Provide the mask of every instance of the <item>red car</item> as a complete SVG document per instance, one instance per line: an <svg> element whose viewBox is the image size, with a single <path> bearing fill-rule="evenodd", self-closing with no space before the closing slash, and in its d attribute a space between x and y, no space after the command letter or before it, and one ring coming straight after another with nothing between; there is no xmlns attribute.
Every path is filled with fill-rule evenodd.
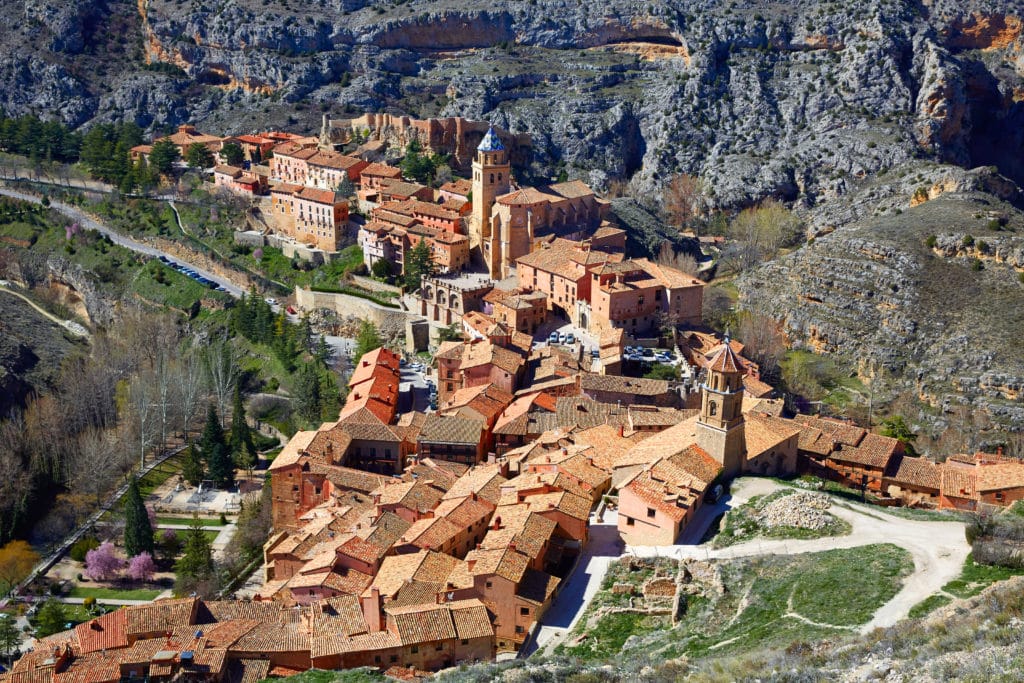
<svg viewBox="0 0 1024 683"><path fill-rule="evenodd" d="M290 306L288 306L286 310L288 314L292 314L292 315L296 314L296 311L294 307Z"/></svg>

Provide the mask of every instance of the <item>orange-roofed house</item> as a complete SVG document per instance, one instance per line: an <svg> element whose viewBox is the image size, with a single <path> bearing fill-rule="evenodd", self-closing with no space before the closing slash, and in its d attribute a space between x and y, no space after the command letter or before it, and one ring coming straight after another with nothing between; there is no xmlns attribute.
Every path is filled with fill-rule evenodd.
<svg viewBox="0 0 1024 683"><path fill-rule="evenodd" d="M521 332L533 335L547 319L547 295L542 291L523 289L507 290L495 288L484 297L485 305L484 313L488 313L498 320Z"/></svg>
<svg viewBox="0 0 1024 683"><path fill-rule="evenodd" d="M672 545L699 508L708 487L721 471L721 464L695 444L682 452L657 461L635 475L619 489L618 529L623 539L631 545Z"/></svg>
<svg viewBox="0 0 1024 683"><path fill-rule="evenodd" d="M255 173L236 167L225 165L216 165L213 170L214 186L238 193L253 195L263 195L267 189L266 178Z"/></svg>
<svg viewBox="0 0 1024 683"><path fill-rule="evenodd" d="M621 262L623 253L593 248L590 242L580 242L559 238L539 244L535 250L516 259L520 287L544 293L548 308L582 327L589 327L589 321L585 320L586 314L577 304L591 300L592 274L606 264Z"/></svg>
<svg viewBox="0 0 1024 683"><path fill-rule="evenodd" d="M308 160L318 154L318 148L312 143L308 144L296 141L289 141L280 144L273 148L273 155L269 162L271 180L292 184L305 185L307 181L309 171Z"/></svg>
<svg viewBox="0 0 1024 683"><path fill-rule="evenodd" d="M348 226L348 201L334 191L305 187L294 195L293 211L295 224L293 238L300 242L328 251L337 251L340 247Z"/></svg>
<svg viewBox="0 0 1024 683"><path fill-rule="evenodd" d="M307 171L306 184L325 190L336 190L344 178L354 183L358 181L360 172L368 166L367 162L355 157L348 156L332 151L321 151L306 160Z"/></svg>
<svg viewBox="0 0 1024 683"><path fill-rule="evenodd" d="M673 268L654 263L646 259L636 259L608 264L592 271L590 289L589 329L596 335L608 329L622 329L634 335L648 332L666 316L673 324L699 324L701 320L704 282Z"/></svg>

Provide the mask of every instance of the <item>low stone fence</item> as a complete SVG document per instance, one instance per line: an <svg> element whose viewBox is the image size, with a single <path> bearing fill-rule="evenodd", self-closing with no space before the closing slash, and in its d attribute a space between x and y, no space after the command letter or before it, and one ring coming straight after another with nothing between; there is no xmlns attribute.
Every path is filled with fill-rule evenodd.
<svg viewBox="0 0 1024 683"><path fill-rule="evenodd" d="M370 291L397 295L401 295L401 288L381 282L369 277L356 275L352 275L350 280L358 286Z"/></svg>
<svg viewBox="0 0 1024 683"><path fill-rule="evenodd" d="M420 317L402 310L384 307L369 300L343 293L314 291L310 289L296 288L295 293L297 306L302 310L307 311L323 308L331 310L344 317L351 316L371 321L381 330L395 330L400 333L405 331L406 320Z"/></svg>

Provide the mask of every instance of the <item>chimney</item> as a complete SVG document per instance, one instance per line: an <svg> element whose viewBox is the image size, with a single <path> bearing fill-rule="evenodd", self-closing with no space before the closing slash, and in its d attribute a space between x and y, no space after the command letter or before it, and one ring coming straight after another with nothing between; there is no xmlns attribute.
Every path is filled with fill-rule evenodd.
<svg viewBox="0 0 1024 683"><path fill-rule="evenodd" d="M567 447L563 447L561 450L562 455L568 455Z"/></svg>
<svg viewBox="0 0 1024 683"><path fill-rule="evenodd" d="M476 501L478 500L478 496L476 492L471 492L470 496L471 498L471 500Z"/></svg>
<svg viewBox="0 0 1024 683"><path fill-rule="evenodd" d="M624 425L620 424L618 432L618 436L621 438L624 438Z"/></svg>
<svg viewBox="0 0 1024 683"><path fill-rule="evenodd" d="M513 541L509 541L508 546L509 550L514 551L516 550L516 543Z"/></svg>

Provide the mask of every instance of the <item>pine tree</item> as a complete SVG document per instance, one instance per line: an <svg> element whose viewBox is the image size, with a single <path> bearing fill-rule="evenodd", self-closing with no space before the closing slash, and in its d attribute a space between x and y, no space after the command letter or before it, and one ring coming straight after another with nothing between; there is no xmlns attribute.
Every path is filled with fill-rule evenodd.
<svg viewBox="0 0 1024 683"><path fill-rule="evenodd" d="M154 142L149 158L150 162L155 169L164 175L168 175L172 172L174 165L180 158L180 150L174 143L167 139L164 139Z"/></svg>
<svg viewBox="0 0 1024 683"><path fill-rule="evenodd" d="M296 400L300 415L308 421L313 422L320 419L322 411L320 384L320 379L313 364L304 364L300 372L296 386Z"/></svg>
<svg viewBox="0 0 1024 683"><path fill-rule="evenodd" d="M255 463L257 454L250 429L246 420L245 411L240 390L236 383L233 399L232 421L229 441L235 464L241 469L251 470Z"/></svg>
<svg viewBox="0 0 1024 683"><path fill-rule="evenodd" d="M406 289L411 292L419 290L422 276L431 276L434 271L434 265L429 246L425 239L421 239L407 254L404 278Z"/></svg>
<svg viewBox="0 0 1024 683"><path fill-rule="evenodd" d="M209 577L213 574L214 567L211 544L197 518L191 523L185 537L184 550L182 555L175 564L174 569L179 578L192 579L201 579Z"/></svg>
<svg viewBox="0 0 1024 683"><path fill-rule="evenodd" d="M186 450L182 473L183 478L192 486L198 486L205 477L205 467L201 456L196 449L194 444L190 444Z"/></svg>
<svg viewBox="0 0 1024 683"><path fill-rule="evenodd" d="M207 421L200 439L200 445L210 479L219 487L228 489L234 482L234 467L230 455L230 451L219 420L215 406L211 404L208 409Z"/></svg>
<svg viewBox="0 0 1024 683"><path fill-rule="evenodd" d="M125 551L129 557L134 557L143 552L154 553L154 532L138 486L137 479L133 477L130 482L125 499L125 522L124 539Z"/></svg>

